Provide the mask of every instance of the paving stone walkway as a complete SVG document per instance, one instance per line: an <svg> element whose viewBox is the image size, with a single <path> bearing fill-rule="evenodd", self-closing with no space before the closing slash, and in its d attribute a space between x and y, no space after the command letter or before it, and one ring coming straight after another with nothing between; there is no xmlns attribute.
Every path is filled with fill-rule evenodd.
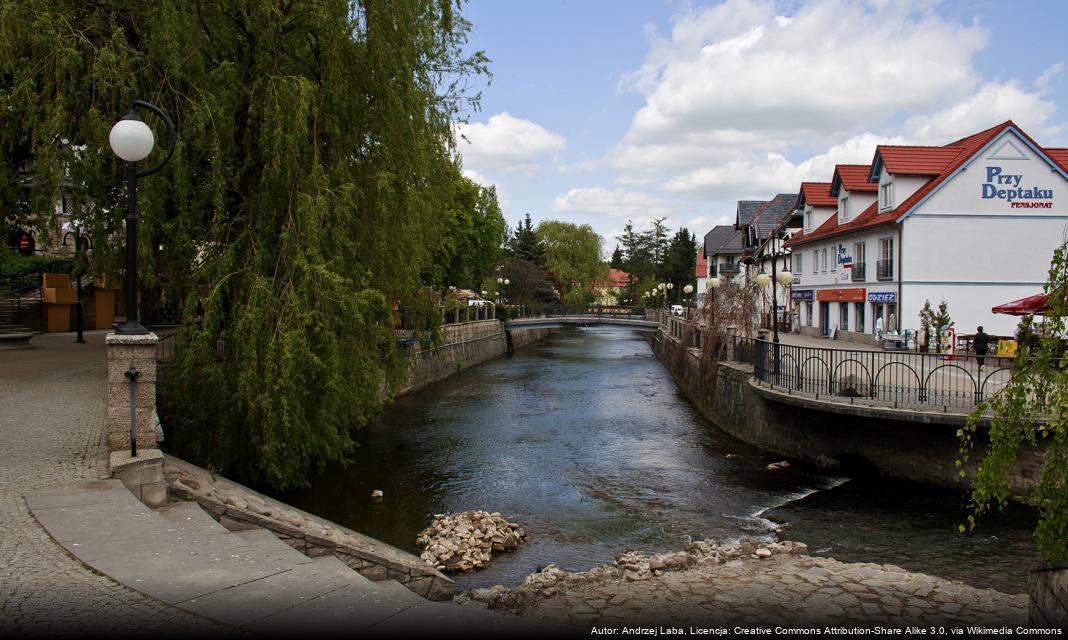
<svg viewBox="0 0 1068 640"><path fill-rule="evenodd" d="M885 627L930 626L963 627L970 624L991 627L1027 625L1027 596L1005 594L906 570L890 565L847 563L808 555L805 545L789 542L759 547L753 542L727 546L704 541L691 544L686 551L648 557L631 551L620 555L614 565L605 565L583 573L569 573L553 567L527 577L516 589L497 587L469 592L465 597L488 604L490 608L572 624L615 627L626 625L679 625L806 626Z"/></svg>
<svg viewBox="0 0 1068 640"><path fill-rule="evenodd" d="M209 635L229 632L228 628L175 608L123 586L88 569L58 546L31 516L23 495L84 480L107 477L107 459L104 444L105 408L105 331L86 332L87 344L75 344L73 334L45 334L32 339L32 350L0 352L0 637L46 636L54 633L120 636L127 635Z"/></svg>

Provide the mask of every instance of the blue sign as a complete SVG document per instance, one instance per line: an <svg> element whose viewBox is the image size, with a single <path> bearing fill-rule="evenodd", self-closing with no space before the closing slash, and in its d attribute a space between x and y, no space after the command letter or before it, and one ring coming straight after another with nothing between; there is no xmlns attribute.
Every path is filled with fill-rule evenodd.
<svg viewBox="0 0 1068 640"><path fill-rule="evenodd" d="M878 303L896 303L896 292L868 292L867 298L869 302Z"/></svg>
<svg viewBox="0 0 1068 640"><path fill-rule="evenodd" d="M1014 205L1014 200L1053 200L1053 189L1043 189L1031 186L1026 188L1021 186L1022 174L1006 174L1000 166L986 166L986 181L982 186L982 199L1000 199ZM1051 208L1053 202L1048 203L1034 203L1042 208Z"/></svg>
<svg viewBox="0 0 1068 640"><path fill-rule="evenodd" d="M791 293L791 299L796 300L814 300L814 294L813 290L793 290Z"/></svg>

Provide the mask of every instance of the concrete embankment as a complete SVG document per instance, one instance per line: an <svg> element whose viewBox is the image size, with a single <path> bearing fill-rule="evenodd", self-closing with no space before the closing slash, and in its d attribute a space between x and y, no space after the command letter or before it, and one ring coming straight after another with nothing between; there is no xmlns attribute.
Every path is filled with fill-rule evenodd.
<svg viewBox="0 0 1068 640"><path fill-rule="evenodd" d="M506 332L500 320L484 320L459 324L447 325L442 328L443 339L441 345L421 347L411 344L409 354L410 366L407 378L397 395L409 393L435 381L440 380L464 368L481 363L546 337L551 333L552 329L525 329Z"/></svg>
<svg viewBox="0 0 1068 640"><path fill-rule="evenodd" d="M760 384L754 379L752 366L734 362L702 362L699 349L680 347L679 339L661 329L652 341L654 352L694 407L710 422L729 434L763 449L825 468L872 471L885 475L953 488L967 488L967 481L961 478L956 464L959 442L956 434L964 417L889 408L864 408L849 404L847 398L832 401L798 398ZM1035 448L1024 448L1011 474L1010 485L1014 493L1022 494L1034 486L1043 464L1042 451ZM977 451L986 450L984 429L977 436ZM967 469L974 471L974 456Z"/></svg>

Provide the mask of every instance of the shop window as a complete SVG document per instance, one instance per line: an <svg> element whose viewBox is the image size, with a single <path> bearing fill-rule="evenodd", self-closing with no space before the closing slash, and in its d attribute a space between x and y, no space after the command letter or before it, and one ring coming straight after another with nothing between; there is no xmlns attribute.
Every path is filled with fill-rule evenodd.
<svg viewBox="0 0 1068 640"><path fill-rule="evenodd" d="M806 301L805 304L806 322L806 326L813 327L813 301Z"/></svg>
<svg viewBox="0 0 1068 640"><path fill-rule="evenodd" d="M849 322L848 303L842 302L839 305L840 319L839 326L839 330L844 331L849 331Z"/></svg>
<svg viewBox="0 0 1068 640"><path fill-rule="evenodd" d="M855 302L855 322L856 326L855 331L862 334L865 330L865 302Z"/></svg>

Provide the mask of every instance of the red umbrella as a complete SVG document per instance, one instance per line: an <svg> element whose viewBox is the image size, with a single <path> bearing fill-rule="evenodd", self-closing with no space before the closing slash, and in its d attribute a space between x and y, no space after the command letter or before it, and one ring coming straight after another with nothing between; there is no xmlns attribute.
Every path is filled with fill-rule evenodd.
<svg viewBox="0 0 1068 640"><path fill-rule="evenodd" d="M995 313L1021 316L1031 314L1036 314L1043 315L1049 308L1047 294L1038 294L1027 297L1001 305L992 308L992 312Z"/></svg>

